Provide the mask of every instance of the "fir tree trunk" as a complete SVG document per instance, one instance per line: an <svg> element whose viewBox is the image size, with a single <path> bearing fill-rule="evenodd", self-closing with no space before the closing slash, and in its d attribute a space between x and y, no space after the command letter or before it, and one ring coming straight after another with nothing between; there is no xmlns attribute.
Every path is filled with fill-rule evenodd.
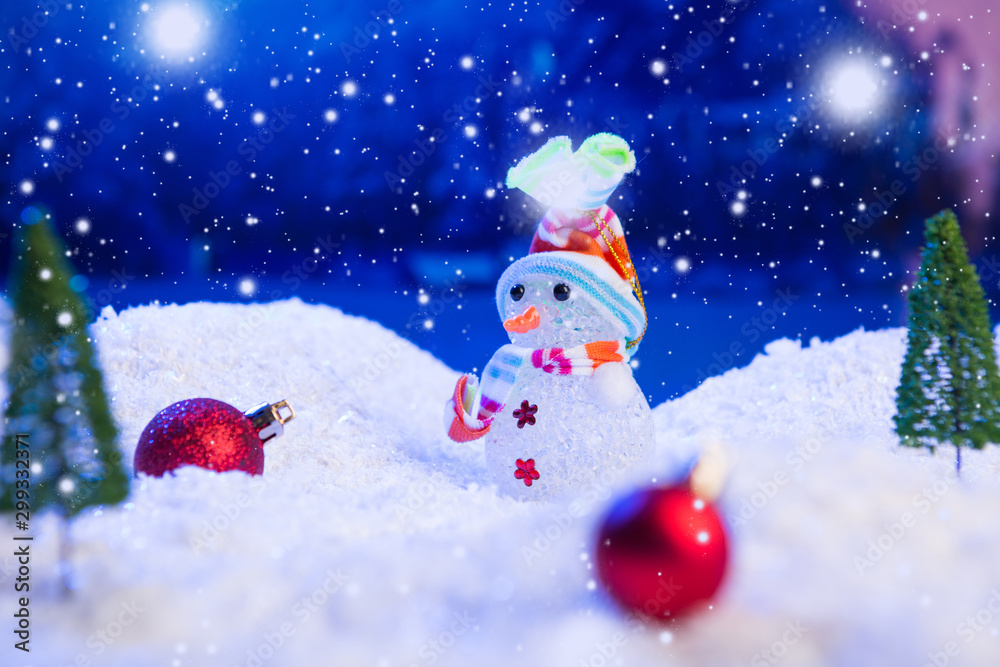
<svg viewBox="0 0 1000 667"><path fill-rule="evenodd" d="M71 564L72 546L70 534L70 521L64 514L60 520L58 550L58 562L57 566L62 587L62 594L67 599L72 593L71 582L72 575L71 568Z"/></svg>
<svg viewBox="0 0 1000 667"><path fill-rule="evenodd" d="M951 382L955 408L954 413L955 428L956 466L956 474L960 476L961 460L961 440L959 436L962 430L959 414L961 410L962 402L962 397L960 391L956 386L958 383L955 374L952 378ZM960 352L958 348L957 335L953 334L950 338L950 346L952 351L953 359L959 359Z"/></svg>
<svg viewBox="0 0 1000 667"><path fill-rule="evenodd" d="M955 432L956 436L955 440L956 454L956 474L960 476L961 462L961 450L962 446L960 437L959 437L962 431L961 424L959 419L957 406L960 406L960 397L957 391L955 391L956 401Z"/></svg>

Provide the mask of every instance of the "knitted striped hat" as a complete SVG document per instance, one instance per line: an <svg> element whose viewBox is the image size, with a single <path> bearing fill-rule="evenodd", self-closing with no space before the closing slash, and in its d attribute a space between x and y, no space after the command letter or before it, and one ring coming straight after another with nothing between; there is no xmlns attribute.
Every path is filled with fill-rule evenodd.
<svg viewBox="0 0 1000 667"><path fill-rule="evenodd" d="M633 354L645 330L647 320L635 271L628 252L619 218L605 203L624 176L635 169L635 157L625 141L616 135L602 133L589 137L574 154L568 137L553 137L539 150L523 159L507 173L506 186L520 189L549 208L538 225L527 256L514 262L502 275L497 285L496 300L501 319L505 318L504 301L511 287L529 276L546 276L556 278L581 292L596 309L622 325L629 355Z"/></svg>

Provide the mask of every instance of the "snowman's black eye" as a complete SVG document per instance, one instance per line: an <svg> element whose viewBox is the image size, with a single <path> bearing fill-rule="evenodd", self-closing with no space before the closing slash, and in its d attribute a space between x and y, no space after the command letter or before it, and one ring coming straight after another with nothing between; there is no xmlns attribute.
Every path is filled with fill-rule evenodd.
<svg viewBox="0 0 1000 667"><path fill-rule="evenodd" d="M569 298L570 294L570 289L568 285L562 283L558 283L553 289L553 294L556 300L561 301L565 301Z"/></svg>
<svg viewBox="0 0 1000 667"><path fill-rule="evenodd" d="M523 296L525 292L524 286L520 284L517 284L510 288L510 295L513 301L519 301Z"/></svg>

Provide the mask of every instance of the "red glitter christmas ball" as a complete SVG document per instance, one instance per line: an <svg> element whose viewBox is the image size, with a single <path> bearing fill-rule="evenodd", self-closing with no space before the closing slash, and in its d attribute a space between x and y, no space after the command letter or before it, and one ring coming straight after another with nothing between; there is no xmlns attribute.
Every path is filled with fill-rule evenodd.
<svg viewBox="0 0 1000 667"><path fill-rule="evenodd" d="M649 488L632 493L616 501L602 524L596 547L597 572L610 595L624 607L642 616L662 621L670 620L710 600L721 584L728 560L727 536L721 519L711 503L693 494L688 484L664 488Z"/></svg>
<svg viewBox="0 0 1000 667"><path fill-rule="evenodd" d="M264 442L281 433L283 423L294 417L294 413L285 401L271 405L263 404L245 413L226 403L211 398L195 398L177 402L160 411L148 424L141 435L134 456L134 471L158 477L183 465L193 465L216 471L242 470L252 475L262 474L264 469ZM281 408L287 409L287 413L280 413Z"/></svg>

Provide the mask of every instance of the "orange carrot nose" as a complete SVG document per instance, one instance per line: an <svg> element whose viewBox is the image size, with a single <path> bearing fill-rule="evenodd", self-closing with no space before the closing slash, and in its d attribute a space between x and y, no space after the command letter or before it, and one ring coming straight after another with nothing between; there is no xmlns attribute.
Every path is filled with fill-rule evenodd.
<svg viewBox="0 0 1000 667"><path fill-rule="evenodd" d="M540 317L538 312L534 306L529 306L523 313L507 320L503 324L506 331L524 334L540 325Z"/></svg>

